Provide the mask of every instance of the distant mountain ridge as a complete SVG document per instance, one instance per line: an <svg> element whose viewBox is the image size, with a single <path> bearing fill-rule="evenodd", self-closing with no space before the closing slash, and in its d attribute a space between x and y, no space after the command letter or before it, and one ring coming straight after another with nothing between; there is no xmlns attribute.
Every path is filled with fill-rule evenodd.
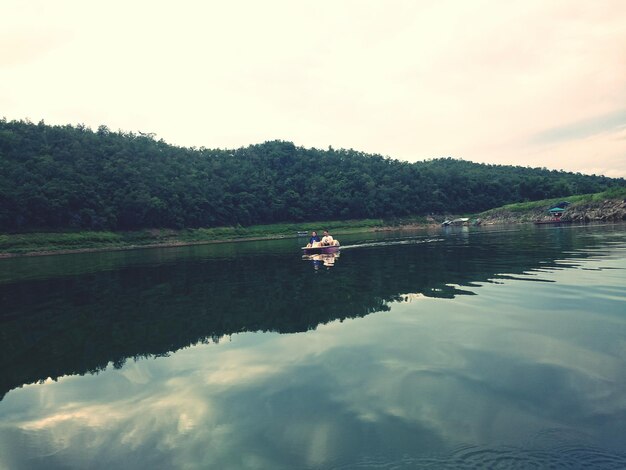
<svg viewBox="0 0 626 470"><path fill-rule="evenodd" d="M94 131L83 126L54 126L2 119L0 123L0 231L16 231L54 229L99 229L118 230L223 226L363 218L388 218L435 213L459 213L477 212L510 203L597 192L626 184L625 179L512 166L488 165L446 158L410 163L352 150L308 149L283 141L273 141L234 150L182 148L154 139L152 135L114 132L103 126Z"/></svg>

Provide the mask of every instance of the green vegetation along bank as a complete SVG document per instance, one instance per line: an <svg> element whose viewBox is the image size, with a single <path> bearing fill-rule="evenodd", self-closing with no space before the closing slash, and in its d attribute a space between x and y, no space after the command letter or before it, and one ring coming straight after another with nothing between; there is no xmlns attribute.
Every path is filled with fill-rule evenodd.
<svg viewBox="0 0 626 470"><path fill-rule="evenodd" d="M338 221L325 221L300 224L282 224L260 225L245 227L219 227L175 230L171 229L152 229L119 232L107 231L42 232L28 233L0 234L0 258L24 255L40 255L95 251L121 250L126 249L190 245L197 244L289 238L297 237L297 231L321 230L325 228L331 229L333 234L338 235L412 226L424 226L436 222L420 217L387 220L381 219L369 219Z"/></svg>
<svg viewBox="0 0 626 470"><path fill-rule="evenodd" d="M445 219L453 219L459 215L447 214L422 217L411 217L387 219L368 219L261 225L188 229L150 229L134 231L76 231L0 234L0 257L27 256L94 251L102 251L242 241L275 239L296 237L297 232L328 228L336 235L374 231L437 226ZM563 201L570 203L562 216L562 220L582 223L603 221L616 222L626 221L626 188L615 188L605 192L507 205L479 213L461 215L480 220L485 224L531 223L551 219L548 209Z"/></svg>

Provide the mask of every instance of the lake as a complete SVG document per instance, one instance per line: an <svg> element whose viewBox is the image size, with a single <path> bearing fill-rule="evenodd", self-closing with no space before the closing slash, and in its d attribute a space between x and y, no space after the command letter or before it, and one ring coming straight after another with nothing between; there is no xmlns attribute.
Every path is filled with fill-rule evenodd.
<svg viewBox="0 0 626 470"><path fill-rule="evenodd" d="M305 239L295 239L0 260L0 469L204 469L549 468L626 469L626 225L595 226L458 228L362 234L338 237L344 246L340 254L303 258L299 250Z"/></svg>

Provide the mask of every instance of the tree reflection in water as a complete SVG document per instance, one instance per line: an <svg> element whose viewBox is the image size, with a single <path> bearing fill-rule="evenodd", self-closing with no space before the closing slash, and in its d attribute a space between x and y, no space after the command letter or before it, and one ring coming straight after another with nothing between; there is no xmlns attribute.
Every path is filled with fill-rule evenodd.
<svg viewBox="0 0 626 470"><path fill-rule="evenodd" d="M476 293L480 282L496 282L500 278L563 265L562 260L577 258L577 248L593 248L594 237L574 237L571 231L554 232L531 230L513 233L447 237L436 243L402 244L366 247L344 251L338 264L339 253L302 257L313 264L314 271L290 250L280 253L250 253L222 259L185 258L175 262L127 266L83 274L58 275L48 279L11 281L0 284L0 398L13 387L70 374L97 373L111 363L120 368L128 358L164 355L187 346L244 331L301 332L338 319L361 317L373 312L389 310L389 303L408 299L407 294L446 298Z"/></svg>

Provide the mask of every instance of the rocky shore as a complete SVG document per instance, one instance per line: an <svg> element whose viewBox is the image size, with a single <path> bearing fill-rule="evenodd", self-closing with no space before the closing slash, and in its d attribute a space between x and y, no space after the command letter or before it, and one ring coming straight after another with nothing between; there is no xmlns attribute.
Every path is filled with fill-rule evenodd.
<svg viewBox="0 0 626 470"><path fill-rule="evenodd" d="M563 214L562 219L577 222L610 221L616 222L619 221L626 221L626 200L606 200L598 203L582 203L571 206Z"/></svg>
<svg viewBox="0 0 626 470"><path fill-rule="evenodd" d="M578 222L582 223L595 222L615 222L626 221L626 199L606 199L598 201L582 201L574 203L565 208L560 220L564 222ZM510 210L505 207L489 211L479 215L483 224L500 224L523 223L546 222L554 220L554 217L547 212L550 207L536 207L525 210Z"/></svg>

